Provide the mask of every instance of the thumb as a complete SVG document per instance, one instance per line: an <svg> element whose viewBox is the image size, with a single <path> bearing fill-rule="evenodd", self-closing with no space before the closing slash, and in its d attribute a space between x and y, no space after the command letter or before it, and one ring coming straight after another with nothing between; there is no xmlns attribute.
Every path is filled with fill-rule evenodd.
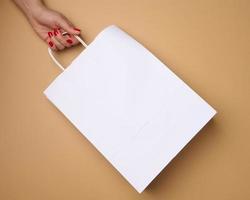
<svg viewBox="0 0 250 200"><path fill-rule="evenodd" d="M80 33L80 29L74 27L71 22L68 21L65 17L61 16L60 16L58 20L58 25L63 29L70 34L74 34L79 35Z"/></svg>

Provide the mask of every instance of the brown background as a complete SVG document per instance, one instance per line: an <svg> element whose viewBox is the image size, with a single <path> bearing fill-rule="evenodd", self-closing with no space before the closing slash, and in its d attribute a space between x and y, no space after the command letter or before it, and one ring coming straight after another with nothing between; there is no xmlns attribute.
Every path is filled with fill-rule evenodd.
<svg viewBox="0 0 250 200"><path fill-rule="evenodd" d="M101 30L108 25L113 24L120 26L148 48L215 108L219 111L216 116L165 169L150 185L142 194L138 194L73 126L45 97L42 92L60 72L50 59L47 53L46 45L35 35L26 20L13 4L7 0L0 1L0 121L0 200L57 200L76 199L141 200L166 199L177 200L190 199L194 200L227 199L250 199L250 22L250 1L246 0L225 1L219 0L196 1L156 0L107 0L103 1L95 0L87 1L77 0L73 1L47 0L49 6L63 13L83 30L83 36L86 42L90 43ZM69 63L71 59L81 51L80 46L60 54L59 56L63 63Z"/></svg>

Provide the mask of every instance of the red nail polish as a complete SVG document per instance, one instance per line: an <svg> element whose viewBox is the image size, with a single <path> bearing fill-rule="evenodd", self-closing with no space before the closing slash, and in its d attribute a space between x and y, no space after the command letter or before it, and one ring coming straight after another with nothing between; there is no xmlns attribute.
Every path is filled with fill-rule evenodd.
<svg viewBox="0 0 250 200"><path fill-rule="evenodd" d="M72 44L74 42L70 39L65 40L70 44Z"/></svg>
<svg viewBox="0 0 250 200"><path fill-rule="evenodd" d="M52 32L48 32L48 36L51 38L53 35L53 33Z"/></svg>
<svg viewBox="0 0 250 200"><path fill-rule="evenodd" d="M60 33L56 30L58 29L54 29L54 34L56 37L58 33L59 34Z"/></svg>
<svg viewBox="0 0 250 200"><path fill-rule="evenodd" d="M54 42L50 41L49 42L50 47L53 47L53 43Z"/></svg>
<svg viewBox="0 0 250 200"><path fill-rule="evenodd" d="M75 28L73 29L80 32L81 30L77 28Z"/></svg>

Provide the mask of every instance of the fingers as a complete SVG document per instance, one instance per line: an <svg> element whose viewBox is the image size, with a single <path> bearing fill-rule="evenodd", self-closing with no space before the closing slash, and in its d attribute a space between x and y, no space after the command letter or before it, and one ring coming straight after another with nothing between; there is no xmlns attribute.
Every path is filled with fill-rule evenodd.
<svg viewBox="0 0 250 200"><path fill-rule="evenodd" d="M56 51L57 49L56 45L55 44L52 40L53 34L50 32L48 32L49 37L46 38L46 41L48 45L52 50Z"/></svg>
<svg viewBox="0 0 250 200"><path fill-rule="evenodd" d="M63 36L61 31L58 29L54 29L54 35L57 40L58 41L65 47L70 47L71 45L71 43L66 40L65 36Z"/></svg>
<svg viewBox="0 0 250 200"><path fill-rule="evenodd" d="M48 32L48 39L47 37L46 41L51 49L56 51L57 50L62 50L78 44L80 42L72 35L67 33L64 35L61 33L65 32L65 31L59 28L60 29L55 29L52 31Z"/></svg>
<svg viewBox="0 0 250 200"><path fill-rule="evenodd" d="M74 46L78 44L79 44L79 42L73 35L67 34L65 35L66 39L66 42L70 44L72 45L70 46Z"/></svg>
<svg viewBox="0 0 250 200"><path fill-rule="evenodd" d="M60 29L59 30L59 35L58 33L57 37L60 41L60 42L64 43L66 47L70 47L78 44L79 42L74 36L68 33L65 32L67 31ZM67 33L65 34L62 33Z"/></svg>
<svg viewBox="0 0 250 200"><path fill-rule="evenodd" d="M75 35L73 34L79 35L81 31L79 31L81 30L77 28L72 25L72 24L65 16L59 15L57 19L57 24L63 29L70 34L71 34Z"/></svg>
<svg viewBox="0 0 250 200"><path fill-rule="evenodd" d="M52 37L51 40L55 45L58 51L59 50L62 50L66 47L59 41L57 41L59 40L55 37Z"/></svg>
<svg viewBox="0 0 250 200"><path fill-rule="evenodd" d="M52 31L50 31L49 33L48 31L48 36L46 40L46 41L51 49L56 51L59 50L63 50L65 47L56 37Z"/></svg>

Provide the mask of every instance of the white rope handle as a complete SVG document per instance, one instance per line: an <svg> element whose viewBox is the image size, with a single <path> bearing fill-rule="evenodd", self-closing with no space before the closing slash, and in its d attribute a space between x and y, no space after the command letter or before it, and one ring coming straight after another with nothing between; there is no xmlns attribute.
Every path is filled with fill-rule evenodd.
<svg viewBox="0 0 250 200"><path fill-rule="evenodd" d="M64 68L57 60L53 54L53 50L49 48L48 47L48 52L50 56L56 65L63 71L65 70L65 66ZM86 49L87 45L79 36L75 35L74 36ZM68 34L66 33L68 32L64 32L64 33L61 34L63 35Z"/></svg>

